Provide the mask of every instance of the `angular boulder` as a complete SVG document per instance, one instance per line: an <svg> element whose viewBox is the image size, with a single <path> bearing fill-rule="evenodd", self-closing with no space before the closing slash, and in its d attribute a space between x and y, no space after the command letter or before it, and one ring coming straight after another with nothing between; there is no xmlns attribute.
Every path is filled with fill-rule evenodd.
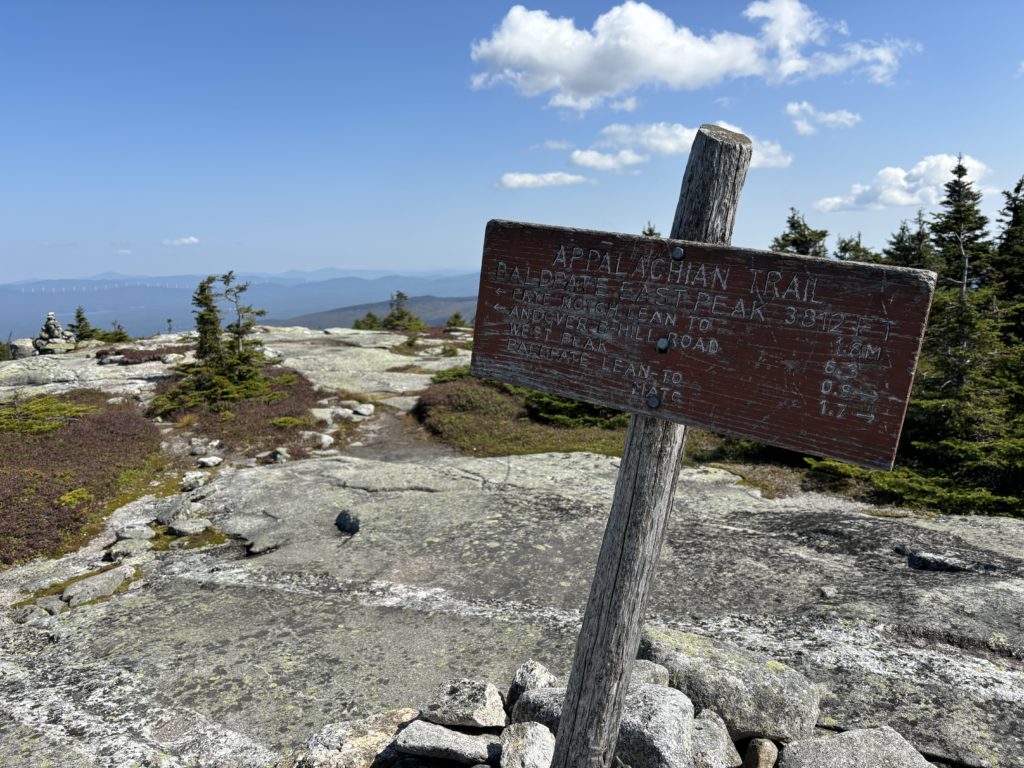
<svg viewBox="0 0 1024 768"><path fill-rule="evenodd" d="M501 742L499 737L488 734L468 734L453 730L440 725L422 720L415 720L402 730L394 742L395 748L398 752L414 756L445 759L469 765L485 763L496 766L500 760Z"/></svg>
<svg viewBox="0 0 1024 768"><path fill-rule="evenodd" d="M851 730L842 733L797 741L784 746L776 768L928 768L931 764L898 733L887 725L876 728Z"/></svg>
<svg viewBox="0 0 1024 768"><path fill-rule="evenodd" d="M538 688L525 691L518 699L511 715L511 722L535 722L540 723L549 728L552 732L557 734L560 720L560 715L566 692L565 688Z"/></svg>
<svg viewBox="0 0 1024 768"><path fill-rule="evenodd" d="M502 727L506 724L507 719L500 693L494 685L481 681L460 678L446 681L435 688L429 699L422 708L422 715L425 720L441 725L483 728Z"/></svg>
<svg viewBox="0 0 1024 768"><path fill-rule="evenodd" d="M292 759L295 768L370 768L374 766L391 764L399 757L392 744L399 730L418 716L418 710L405 708L377 714L361 719L328 724L308 741L304 750Z"/></svg>
<svg viewBox="0 0 1024 768"><path fill-rule="evenodd" d="M705 709L695 718L693 730L693 751L694 755L693 768L739 768L743 761L729 736L728 730L721 716L709 709Z"/></svg>
<svg viewBox="0 0 1024 768"><path fill-rule="evenodd" d="M531 659L522 664L516 671L509 689L506 695L506 709L511 713L520 697L525 691L540 688L554 687L558 685L557 678L541 663Z"/></svg>
<svg viewBox="0 0 1024 768"><path fill-rule="evenodd" d="M122 585L124 581L134 576L135 568L129 565L122 565L70 584L62 593L61 598L73 608L86 602L111 595Z"/></svg>
<svg viewBox="0 0 1024 768"><path fill-rule="evenodd" d="M698 710L711 709L722 717L733 741L754 737L786 742L809 737L813 732L818 715L819 691L808 679L794 670L764 655L743 650L735 646L706 637L674 630L646 628L641 641L640 657L662 664L669 670L671 686L685 692Z"/></svg>
<svg viewBox="0 0 1024 768"><path fill-rule="evenodd" d="M656 685L643 685L630 689L626 696L617 745L616 755L619 760L632 768L692 768L692 736L694 721L694 710L691 701L681 692L672 688Z"/></svg>
<svg viewBox="0 0 1024 768"><path fill-rule="evenodd" d="M547 727L535 722L514 723L505 728L501 735L501 747L500 768L550 768L554 751L555 737Z"/></svg>

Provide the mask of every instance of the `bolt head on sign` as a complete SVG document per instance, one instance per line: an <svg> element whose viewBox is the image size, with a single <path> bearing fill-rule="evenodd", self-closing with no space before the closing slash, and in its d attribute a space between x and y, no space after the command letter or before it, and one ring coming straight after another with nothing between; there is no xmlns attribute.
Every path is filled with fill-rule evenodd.
<svg viewBox="0 0 1024 768"><path fill-rule="evenodd" d="M584 401L877 468L892 468L935 285L933 272L689 242L494 220L486 226L472 365L473 374Z"/></svg>

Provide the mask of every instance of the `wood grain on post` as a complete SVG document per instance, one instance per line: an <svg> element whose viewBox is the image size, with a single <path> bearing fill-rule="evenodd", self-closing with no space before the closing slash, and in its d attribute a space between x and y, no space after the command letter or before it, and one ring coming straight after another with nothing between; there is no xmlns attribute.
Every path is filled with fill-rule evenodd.
<svg viewBox="0 0 1024 768"><path fill-rule="evenodd" d="M685 437L685 426L652 417L636 415L631 419L612 505L578 642L556 741L553 768L607 768L613 760L624 701L640 637L649 589L665 534L667 519L672 507ZM702 125L691 148L670 237L714 244L729 244L740 194L753 153L749 138L714 125Z"/></svg>

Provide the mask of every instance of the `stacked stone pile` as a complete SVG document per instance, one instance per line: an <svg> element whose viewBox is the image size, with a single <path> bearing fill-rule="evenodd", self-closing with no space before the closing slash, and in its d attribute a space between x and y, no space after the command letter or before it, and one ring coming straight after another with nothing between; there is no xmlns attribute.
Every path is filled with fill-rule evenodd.
<svg viewBox="0 0 1024 768"><path fill-rule="evenodd" d="M887 726L834 733L814 729L818 711L818 689L799 673L775 661L683 632L646 633L626 697L614 764L638 768L925 768L930 765L902 736ZM518 669L505 695L485 680L455 679L442 683L419 709L399 709L361 719L326 725L299 753L279 762L279 768L457 768L463 766L506 768L550 768L566 688L541 664L530 660Z"/></svg>
<svg viewBox="0 0 1024 768"><path fill-rule="evenodd" d="M19 359L35 355L56 354L65 353L74 350L76 340L74 334L69 331L63 329L53 312L49 312L47 318L38 335L35 339L23 338L15 340L11 343L12 358Z"/></svg>

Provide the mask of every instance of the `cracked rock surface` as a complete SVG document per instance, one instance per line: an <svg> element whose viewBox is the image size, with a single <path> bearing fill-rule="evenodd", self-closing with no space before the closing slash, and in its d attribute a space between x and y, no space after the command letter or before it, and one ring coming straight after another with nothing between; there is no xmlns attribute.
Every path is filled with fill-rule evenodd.
<svg viewBox="0 0 1024 768"><path fill-rule="evenodd" d="M342 456L222 472L202 485L169 500L140 500L113 514L105 537L58 561L35 561L0 573L0 598L8 606L40 589L96 569L116 530L158 519L202 518L233 539L209 549L156 551L132 587L105 600L15 624L6 610L0 617L0 765L191 765L198 754L214 755L202 765L268 765L326 724L426 701L437 684L456 677L510 681L523 659L539 659L562 681L567 675L617 472L617 460L586 454L548 454L495 459L446 457L398 464ZM820 686L819 725L841 730L890 725L927 757L968 766L1024 768L1024 521L946 517L929 522L892 509L886 518L864 505L819 495L763 500L721 470L684 467L649 609L651 627L709 636L785 664ZM947 571L912 567L902 552L927 552L986 567ZM341 531L336 523L342 511L360 522L356 533Z"/></svg>

